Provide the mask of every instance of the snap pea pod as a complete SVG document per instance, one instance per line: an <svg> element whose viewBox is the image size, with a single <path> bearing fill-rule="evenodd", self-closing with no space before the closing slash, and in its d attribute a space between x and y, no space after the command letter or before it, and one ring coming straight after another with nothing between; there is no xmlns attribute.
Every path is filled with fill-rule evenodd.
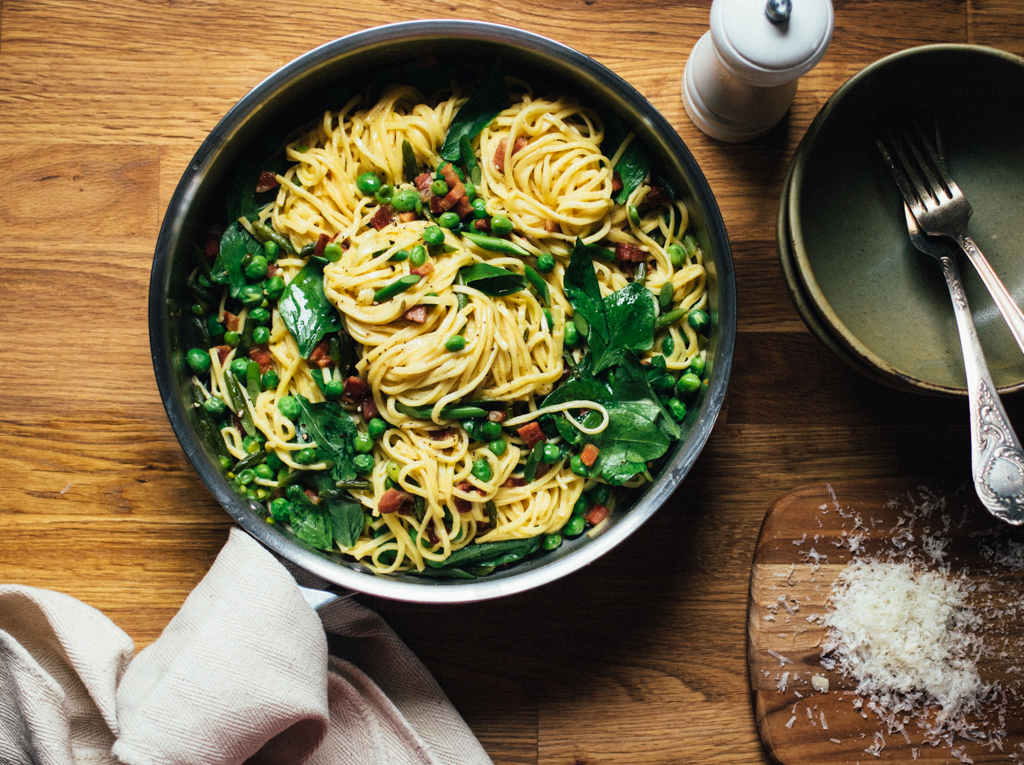
<svg viewBox="0 0 1024 765"><path fill-rule="evenodd" d="M667 312L674 296L674 286L671 281L667 281L662 286L659 293L658 298L659 307L662 312Z"/></svg>
<svg viewBox="0 0 1024 765"><path fill-rule="evenodd" d="M271 227L259 221L256 221L251 224L257 239L262 243L269 241L273 241L281 248L292 254L297 254L289 239L278 233Z"/></svg>
<svg viewBox="0 0 1024 765"><path fill-rule="evenodd" d="M322 489L317 493L321 499L341 499L352 500L352 497L347 489ZM365 482L357 482L363 484L359 486L354 485L350 488L357 489L367 489L371 488L371 483Z"/></svg>
<svg viewBox="0 0 1024 765"><path fill-rule="evenodd" d="M232 470L236 474L237 474L246 469L252 468L264 461L267 455L266 450L259 450L243 459L236 464Z"/></svg>
<svg viewBox="0 0 1024 765"><path fill-rule="evenodd" d="M449 420L456 419L460 420L481 418L488 416L488 410L479 407L463 405L450 405L442 409L440 415L441 419ZM396 409L407 416L419 419L431 419L433 410L433 406L413 407L400 402L396 402Z"/></svg>
<svg viewBox="0 0 1024 765"><path fill-rule="evenodd" d="M458 306L457 311L460 312L469 305L469 296L464 293L457 293L457 298Z"/></svg>
<svg viewBox="0 0 1024 765"><path fill-rule="evenodd" d="M524 477L527 483L532 483L536 477L536 473L543 456L545 443L544 441L539 441L532 449L527 459L524 469Z"/></svg>
<svg viewBox="0 0 1024 765"><path fill-rule="evenodd" d="M403 171L406 181L412 182L418 174L418 164L415 157L411 143L408 139L404 139L402 144L403 166Z"/></svg>
<svg viewBox="0 0 1024 765"><path fill-rule="evenodd" d="M382 288L376 291L374 295L374 302L379 303L384 302L399 294L408 290L420 282L422 278L420 275L410 274L399 278Z"/></svg>
<svg viewBox="0 0 1024 765"><path fill-rule="evenodd" d="M262 390L260 368L258 363L254 361L250 361L247 366L246 371L246 376L247 392L251 400L255 402Z"/></svg>
<svg viewBox="0 0 1024 765"><path fill-rule="evenodd" d="M255 436L256 429L251 416L245 402L241 387L234 375L230 373L226 373L223 377L229 390L230 395L235 405L236 409L235 414L237 414L241 421L243 428L247 436Z"/></svg>
<svg viewBox="0 0 1024 765"><path fill-rule="evenodd" d="M543 303L550 305L550 297L547 283L541 275L535 269L528 265L525 265L525 276L538 293Z"/></svg>
<svg viewBox="0 0 1024 765"><path fill-rule="evenodd" d="M679 308L668 312L659 316L656 321L656 329L662 329L686 317L689 311L687 309Z"/></svg>
<svg viewBox="0 0 1024 765"><path fill-rule="evenodd" d="M525 249L511 241L491 236L469 232L463 232L462 236L487 251L515 255L522 257L526 257L530 255Z"/></svg>
<svg viewBox="0 0 1024 765"><path fill-rule="evenodd" d="M307 258L312 256L316 250L317 244L318 243L314 242L306 245L297 253L298 257L303 258Z"/></svg>
<svg viewBox="0 0 1024 765"><path fill-rule="evenodd" d="M471 143L468 135L465 135L460 138L459 145L461 158L470 176L471 182L475 185L480 185L482 174L476 158L472 150Z"/></svg>

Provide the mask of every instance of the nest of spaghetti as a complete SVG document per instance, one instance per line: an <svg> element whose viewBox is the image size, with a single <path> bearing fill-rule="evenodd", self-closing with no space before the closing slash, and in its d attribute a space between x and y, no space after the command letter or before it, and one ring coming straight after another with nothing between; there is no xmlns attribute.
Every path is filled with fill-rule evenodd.
<svg viewBox="0 0 1024 765"><path fill-rule="evenodd" d="M378 572L471 579L554 550L567 539L600 533L615 513L624 489L643 485L687 428L687 409L703 386L709 319L703 253L690 232L686 204L653 167L646 150L613 114L602 115L564 95L536 95L526 84L491 70L466 89L452 81L428 94L410 85L392 84L376 97L359 96L290 136L270 158L239 169L227 216L196 244L196 266L189 279L199 342L189 352L196 416L237 492L260 504L267 523L284 524L312 547L342 553Z"/></svg>

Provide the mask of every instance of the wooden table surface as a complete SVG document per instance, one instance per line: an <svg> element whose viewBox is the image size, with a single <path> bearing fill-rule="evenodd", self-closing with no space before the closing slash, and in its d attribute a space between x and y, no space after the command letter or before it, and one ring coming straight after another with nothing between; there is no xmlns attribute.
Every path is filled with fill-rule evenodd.
<svg viewBox="0 0 1024 765"><path fill-rule="evenodd" d="M688 51L707 28L710 1L633 3L628 0L449 2L354 0L343 3L117 0L0 0L0 418L0 581L61 590L105 612L143 648L156 639L218 553L232 523L190 468L164 415L150 362L146 313L151 258L162 216L183 169L207 133L236 101L280 65L335 37L383 23L421 18L468 18L504 23L549 36L597 59L638 88L677 129L709 179L730 235L738 284L739 322L734 365L725 406L706 448L682 487L646 526L610 554L582 571L535 591L479 605L428 607L364 599L387 619L433 672L496 763L761 763L765 758L754 724L745 659L747 587L754 544L764 513L783 493L808 482L915 474L969 475L965 402L897 393L852 374L809 333L787 296L777 260L774 227L783 174L812 117L838 85L881 56L915 45L945 42L978 43L1024 55L1024 4L1017 0L836 0L835 37L822 63L802 79L790 114L771 134L751 144L727 146L705 137L687 119L678 92ZM1024 423L1024 405L1010 400L1010 418Z"/></svg>

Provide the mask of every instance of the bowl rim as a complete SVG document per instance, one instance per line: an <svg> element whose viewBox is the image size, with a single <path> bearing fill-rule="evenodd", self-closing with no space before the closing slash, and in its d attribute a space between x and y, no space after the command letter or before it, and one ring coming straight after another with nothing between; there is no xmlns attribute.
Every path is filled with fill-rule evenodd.
<svg viewBox="0 0 1024 765"><path fill-rule="evenodd" d="M148 308L151 354L161 398L173 429L189 461L216 500L243 529L276 554L334 585L382 598L418 603L447 604L475 602L522 592L560 578L586 566L634 533L668 498L689 471L705 445L719 413L731 371L737 321L735 277L731 251L722 215L705 177L675 129L647 99L621 77L588 56L541 35L489 22L430 19L390 24L359 31L318 46L276 70L237 102L207 135L182 176L168 204L155 247ZM174 245L184 233L184 218L212 160L235 132L259 107L263 99L283 89L294 78L339 56L373 45L405 43L438 38L453 38L514 46L529 53L558 57L582 75L601 83L658 134L686 173L697 207L702 210L718 289L718 315L713 372L690 432L658 479L614 526L563 557L529 570L512 569L506 577L468 581L429 579L415 582L394 580L354 568L303 547L259 519L247 503L233 493L205 451L191 425L177 389L165 305Z"/></svg>
<svg viewBox="0 0 1024 765"><path fill-rule="evenodd" d="M837 340L861 362L887 378L886 382L900 389L914 392L963 397L968 395L967 387L941 385L905 372L879 356L858 339L833 310L814 276L803 238L800 211L799 192L807 167L809 148L843 95L867 76L902 59L945 52L964 52L1004 59L1024 69L1024 58L989 46L957 43L939 43L912 47L895 52L869 64L844 82L827 100L812 121L795 152L791 164L791 179L783 202L788 208L788 234L797 274L812 307ZM1014 385L999 387L999 393L1004 394L1024 389L1024 380Z"/></svg>

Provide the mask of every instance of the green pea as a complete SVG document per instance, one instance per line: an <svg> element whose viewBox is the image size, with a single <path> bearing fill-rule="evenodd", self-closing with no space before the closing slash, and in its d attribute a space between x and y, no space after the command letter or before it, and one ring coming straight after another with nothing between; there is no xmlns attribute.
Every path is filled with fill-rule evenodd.
<svg viewBox="0 0 1024 765"><path fill-rule="evenodd" d="M266 275L268 268L268 260L264 257L258 255L253 257L252 261L245 267L245 275L249 278L255 280L261 279Z"/></svg>
<svg viewBox="0 0 1024 765"><path fill-rule="evenodd" d="M393 186L389 184L383 184L375 193L375 199L381 204L387 204L390 202L394 192Z"/></svg>
<svg viewBox="0 0 1024 765"><path fill-rule="evenodd" d="M667 357L673 354L675 347L675 340L669 335L662 341L661 350L662 354Z"/></svg>
<svg viewBox="0 0 1024 765"><path fill-rule="evenodd" d="M555 268L555 257L549 253L543 253L537 257L537 263L536 261L537 270L543 273L549 273Z"/></svg>
<svg viewBox="0 0 1024 765"><path fill-rule="evenodd" d="M434 246L443 244L445 238L443 230L438 226L432 225L423 230L423 241L428 245Z"/></svg>
<svg viewBox="0 0 1024 765"><path fill-rule="evenodd" d="M237 479L238 483L242 485L247 485L253 481L255 477L255 472L251 469L245 469L238 474Z"/></svg>
<svg viewBox="0 0 1024 765"><path fill-rule="evenodd" d="M286 286L282 277L276 275L264 283L264 290L267 297L273 300L278 300L282 296Z"/></svg>
<svg viewBox="0 0 1024 765"><path fill-rule="evenodd" d="M367 424L368 434L372 439L377 440L381 438L385 433L387 431L388 425L382 418L376 417L371 419Z"/></svg>
<svg viewBox="0 0 1024 765"><path fill-rule="evenodd" d="M240 339L238 332L233 330L227 330L224 334L224 339L225 343L232 347L236 347Z"/></svg>
<svg viewBox="0 0 1024 765"><path fill-rule="evenodd" d="M580 535L586 527L586 519L581 515L573 515L562 529L562 534L567 537L575 537Z"/></svg>
<svg viewBox="0 0 1024 765"><path fill-rule="evenodd" d="M380 188L382 184L379 178L373 172L367 172L360 175L357 179L356 184L359 191L365 195L375 194Z"/></svg>
<svg viewBox="0 0 1024 765"><path fill-rule="evenodd" d="M256 477L266 480L272 480L274 475L274 471L270 466L265 463L261 463L260 465L256 466L254 470Z"/></svg>
<svg viewBox="0 0 1024 765"><path fill-rule="evenodd" d="M589 470L579 455L573 455L570 459L570 469L575 474L584 477L589 477Z"/></svg>
<svg viewBox="0 0 1024 765"><path fill-rule="evenodd" d="M445 196L449 191L448 185L444 180L438 179L431 184L431 193L436 196Z"/></svg>
<svg viewBox="0 0 1024 765"><path fill-rule="evenodd" d="M280 246L274 241L271 240L264 243L263 247L264 249L264 255L268 261L272 262L278 259L280 252Z"/></svg>
<svg viewBox="0 0 1024 765"><path fill-rule="evenodd" d="M194 303L190 306L190 310L192 314L198 317L202 317L205 313L205 309L200 303Z"/></svg>
<svg viewBox="0 0 1024 765"><path fill-rule="evenodd" d="M446 350L453 352L462 351L466 346L466 339L461 335L457 334L449 338L445 343Z"/></svg>
<svg viewBox="0 0 1024 765"><path fill-rule="evenodd" d="M419 197L418 193L412 189L404 189L396 191L392 196L391 203L394 209L398 212L407 212L415 210Z"/></svg>
<svg viewBox="0 0 1024 765"><path fill-rule="evenodd" d="M460 220L458 214L452 211L448 211L441 214L438 218L439 225L444 228L451 229L459 225Z"/></svg>
<svg viewBox="0 0 1024 765"><path fill-rule="evenodd" d="M564 335L564 344L569 347L574 347L578 341L578 331L574 322L568 321L565 326Z"/></svg>
<svg viewBox="0 0 1024 765"><path fill-rule="evenodd" d="M338 262L341 258L344 251L340 244L336 242L330 242L325 247L323 253L324 257L330 262Z"/></svg>
<svg viewBox="0 0 1024 765"><path fill-rule="evenodd" d="M409 258L412 266L418 268L422 266L426 263L428 256L426 248L422 245L417 244L411 248Z"/></svg>
<svg viewBox="0 0 1024 765"><path fill-rule="evenodd" d="M635 205L628 205L628 215L631 222L636 226L640 226L640 217L637 209Z"/></svg>
<svg viewBox="0 0 1024 765"><path fill-rule="evenodd" d="M556 549L561 546L563 539L561 535L557 533L548 534L543 537L541 543L541 548L546 551L551 551Z"/></svg>
<svg viewBox="0 0 1024 765"><path fill-rule="evenodd" d="M676 243L668 245L667 251L673 266L681 266L685 259L686 254L682 246Z"/></svg>
<svg viewBox="0 0 1024 765"><path fill-rule="evenodd" d="M258 326L253 331L252 339L255 344L264 344L269 342L271 336L271 332L269 328L264 326Z"/></svg>
<svg viewBox="0 0 1024 765"><path fill-rule="evenodd" d="M284 466L283 462L275 451L268 451L266 459L266 465L274 472L280 471Z"/></svg>
<svg viewBox="0 0 1024 765"><path fill-rule="evenodd" d="M353 465L360 474L365 474L372 471L375 463L374 458L372 454L356 454L353 458Z"/></svg>
<svg viewBox="0 0 1024 765"><path fill-rule="evenodd" d="M217 416L223 415L227 408L225 402L220 398L215 396L208 399L204 402L204 409L212 415Z"/></svg>
<svg viewBox="0 0 1024 765"><path fill-rule="evenodd" d="M291 396L285 396L278 400L277 405L278 409L282 415L290 420L292 420L299 416L301 408L297 400Z"/></svg>
<svg viewBox="0 0 1024 765"><path fill-rule="evenodd" d="M488 420L479 425L479 430L482 440L493 440L499 438L502 434L502 426L497 422Z"/></svg>
<svg viewBox="0 0 1024 765"><path fill-rule="evenodd" d="M299 465L310 465L316 463L318 459L317 449L311 447L307 447L297 452L294 459Z"/></svg>
<svg viewBox="0 0 1024 765"><path fill-rule="evenodd" d="M344 392L344 381L333 379L325 383L324 388L324 392L327 397L333 399L340 398Z"/></svg>
<svg viewBox="0 0 1024 765"><path fill-rule="evenodd" d="M232 462L229 458L225 456L221 456L218 460L222 468L226 470L231 467Z"/></svg>
<svg viewBox="0 0 1024 765"><path fill-rule="evenodd" d="M285 521L291 516L291 503L282 496L273 500L270 505L270 511L273 518L278 521Z"/></svg>
<svg viewBox="0 0 1024 765"><path fill-rule="evenodd" d="M488 217L485 200L481 198L477 198L472 201L472 205L474 213L474 218L479 220Z"/></svg>
<svg viewBox="0 0 1024 765"><path fill-rule="evenodd" d="M691 327L699 332L705 333L709 324L709 317L707 313L699 309L692 309L687 316L687 321Z"/></svg>
<svg viewBox="0 0 1024 765"><path fill-rule="evenodd" d="M261 486L257 486L255 489L255 499L260 502L264 500L270 495L269 491L265 488ZM252 496L252 487L250 487L250 496Z"/></svg>
<svg viewBox="0 0 1024 765"><path fill-rule="evenodd" d="M488 449L494 454L499 457L505 454L507 450L507 443L502 437L488 442Z"/></svg>
<svg viewBox="0 0 1024 765"><path fill-rule="evenodd" d="M706 363L703 358L696 356L690 360L689 369L688 371L691 372L699 377L703 376L706 367Z"/></svg>
<svg viewBox="0 0 1024 765"><path fill-rule="evenodd" d="M195 374L203 374L209 371L212 362L208 352L199 348L193 348L188 351L186 358L188 365Z"/></svg>
<svg viewBox="0 0 1024 765"><path fill-rule="evenodd" d="M692 234L687 233L684 237L683 242L683 247L687 256L693 256L697 253L699 246L697 241Z"/></svg>
<svg viewBox="0 0 1024 765"><path fill-rule="evenodd" d="M597 484L586 493L586 497L590 503L595 504L606 505L610 496L610 487L605 484Z"/></svg>
<svg viewBox="0 0 1024 765"><path fill-rule="evenodd" d="M491 230L494 235L500 237L509 235L513 229L513 225L510 219L505 215L500 214L493 217L491 221Z"/></svg>
<svg viewBox="0 0 1024 765"><path fill-rule="evenodd" d="M261 384L264 390L273 390L277 388L280 382L279 374L272 369L262 375L261 380Z"/></svg>
<svg viewBox="0 0 1024 765"><path fill-rule="evenodd" d="M684 373L680 378L677 384L677 390L680 396L687 396L699 390L702 384L700 379L695 373Z"/></svg>
<svg viewBox="0 0 1024 765"><path fill-rule="evenodd" d="M396 484L399 482L401 469L397 463L393 460L388 460L385 466L385 468L388 479Z"/></svg>
<svg viewBox="0 0 1024 765"><path fill-rule="evenodd" d="M358 433L353 441L354 448L357 453L370 453L373 449L373 439L366 433Z"/></svg>
<svg viewBox="0 0 1024 765"><path fill-rule="evenodd" d="M262 285L258 284L250 284L243 286L239 291L238 298L245 306L253 306L258 305L262 302L264 298Z"/></svg>
<svg viewBox="0 0 1024 765"><path fill-rule="evenodd" d="M248 318L257 324L265 324L269 323L271 316L270 312L265 307L257 306L249 311Z"/></svg>
<svg viewBox="0 0 1024 765"><path fill-rule="evenodd" d="M557 462L561 459L561 450L558 444L546 443L543 450L542 459L546 464L553 464Z"/></svg>
<svg viewBox="0 0 1024 765"><path fill-rule="evenodd" d="M574 504L572 511L572 515L585 515L588 510L590 505L585 497L581 495Z"/></svg>
<svg viewBox="0 0 1024 765"><path fill-rule="evenodd" d="M685 418L687 411L686 405L680 399L672 397L668 403L669 410L673 418L677 421L681 421Z"/></svg>
<svg viewBox="0 0 1024 765"><path fill-rule="evenodd" d="M472 182L468 181L464 183L465 194L471 203L476 197L476 187Z"/></svg>
<svg viewBox="0 0 1024 765"><path fill-rule="evenodd" d="M254 454L260 450L261 446L260 440L254 436L246 436L242 441L243 450L248 454Z"/></svg>
<svg viewBox="0 0 1024 765"><path fill-rule="evenodd" d="M249 360L246 358L235 358L230 365L230 371L238 378L244 381L247 377L247 372Z"/></svg>
<svg viewBox="0 0 1024 765"><path fill-rule="evenodd" d="M492 481L493 475L493 470L488 460L484 458L479 458L474 461L472 469L472 475L484 482Z"/></svg>
<svg viewBox="0 0 1024 765"><path fill-rule="evenodd" d="M224 327L218 320L215 314L208 317L207 322L207 330L211 338L217 338L223 335L225 331Z"/></svg>

